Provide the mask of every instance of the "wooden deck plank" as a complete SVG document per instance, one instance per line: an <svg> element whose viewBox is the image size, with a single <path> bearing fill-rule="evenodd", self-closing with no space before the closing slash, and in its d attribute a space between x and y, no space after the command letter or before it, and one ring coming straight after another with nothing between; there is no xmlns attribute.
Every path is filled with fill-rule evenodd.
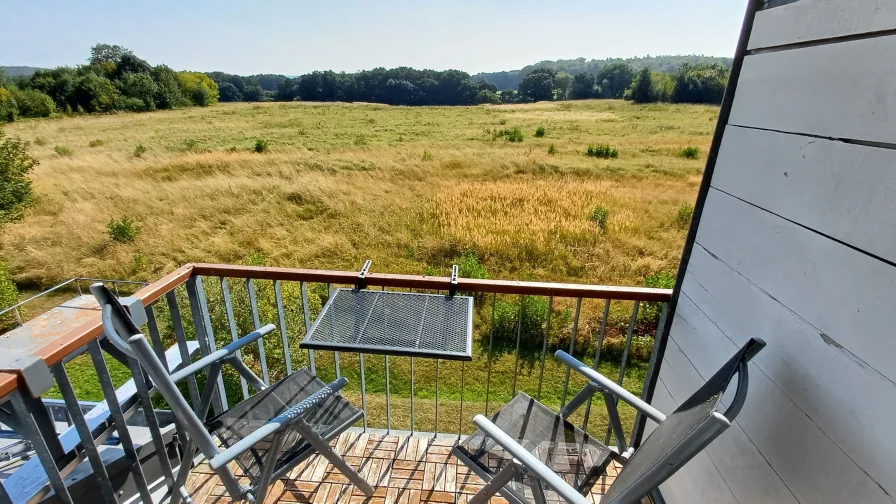
<svg viewBox="0 0 896 504"><path fill-rule="evenodd" d="M281 502L312 504L464 504L483 487L485 482L450 454L456 439L374 435L351 431L341 434L331 443L362 476L374 485L375 493L368 498L325 459L316 454L298 466L285 477L271 485L264 503ZM200 464L188 478L187 487L196 504L227 504L232 502L221 484L220 480L206 464ZM596 504L623 467L615 462L610 464L606 475L600 478L588 495ZM490 502L497 504L506 504L506 499L495 497Z"/></svg>

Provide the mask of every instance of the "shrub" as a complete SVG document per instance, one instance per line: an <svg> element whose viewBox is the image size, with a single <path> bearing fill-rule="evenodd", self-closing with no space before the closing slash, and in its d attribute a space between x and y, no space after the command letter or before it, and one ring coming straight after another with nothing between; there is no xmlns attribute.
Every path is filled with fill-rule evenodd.
<svg viewBox="0 0 896 504"><path fill-rule="evenodd" d="M635 361L648 362L653 348L654 338L650 336L633 336L632 339L627 360L630 362ZM624 353L626 338L624 337L608 338L603 341L601 352L601 361L605 363L605 359L613 362L620 361Z"/></svg>
<svg viewBox="0 0 896 504"><path fill-rule="evenodd" d="M681 154L683 158L690 159L698 159L700 152L699 148L695 146L689 146L682 149Z"/></svg>
<svg viewBox="0 0 896 504"><path fill-rule="evenodd" d="M459 276L464 278L483 279L491 278L485 266L481 264L478 258L474 252L468 251L461 256L458 261L458 272Z"/></svg>
<svg viewBox="0 0 896 504"><path fill-rule="evenodd" d="M691 204L687 203L683 203L679 208L677 213L675 222L680 229L685 229L689 226L693 216L694 208Z"/></svg>
<svg viewBox="0 0 896 504"><path fill-rule="evenodd" d="M519 127L515 127L511 129L507 129L495 130L493 133L493 140L502 137L509 142L522 142L524 138L522 131Z"/></svg>
<svg viewBox="0 0 896 504"><path fill-rule="evenodd" d="M534 136L538 138L544 137L546 132L545 128L543 126L539 126L536 130Z"/></svg>
<svg viewBox="0 0 896 504"><path fill-rule="evenodd" d="M18 105L10 92L0 87L0 122L6 121L11 122L15 121L19 114Z"/></svg>
<svg viewBox="0 0 896 504"><path fill-rule="evenodd" d="M513 351L516 347L518 331L521 352L536 352L540 354L544 343L544 338L548 336L548 346L553 348L555 342L561 338L562 334L569 326L572 314L568 308L551 312L550 334L546 335L549 310L549 303L547 298L535 296L522 296L522 310L519 303L500 299L496 301L492 330L495 350ZM487 339L483 337L483 342L487 344Z"/></svg>
<svg viewBox="0 0 896 504"><path fill-rule="evenodd" d="M14 89L10 91L18 107L20 116L25 117L50 117L55 111L55 103L51 97L39 91L31 89L26 90Z"/></svg>
<svg viewBox="0 0 896 504"><path fill-rule="evenodd" d="M19 299L19 293L16 286L8 272L4 263L0 260L0 311L17 303ZM0 331L8 329L17 324L16 319L13 313L0 316Z"/></svg>
<svg viewBox="0 0 896 504"><path fill-rule="evenodd" d="M46 138L42 137L37 137L34 142L36 146L44 146L48 144L48 140Z"/></svg>
<svg viewBox="0 0 896 504"><path fill-rule="evenodd" d="M674 288L675 278L672 273L665 271L661 271L656 273L645 276L643 283L644 287L664 289L670 289ZM639 309L638 320L643 323L647 323L655 326L659 320L662 309L662 303L658 302L642 302Z"/></svg>
<svg viewBox="0 0 896 504"><path fill-rule="evenodd" d="M558 152L557 151L555 147L554 144L550 144L549 149L548 147L547 153L550 155L554 155Z"/></svg>
<svg viewBox="0 0 896 504"><path fill-rule="evenodd" d="M54 149L55 153L60 156L71 157L73 154L73 150L70 148L63 146L55 146Z"/></svg>
<svg viewBox="0 0 896 504"><path fill-rule="evenodd" d="M143 144L139 144L137 145L136 145L133 152L133 156L137 158L141 157L146 153L148 149Z"/></svg>
<svg viewBox="0 0 896 504"><path fill-rule="evenodd" d="M32 202L32 193L31 182L27 175L39 162L29 154L29 143L16 138L6 138L4 131L0 128L0 224L18 219L21 215L21 211Z"/></svg>
<svg viewBox="0 0 896 504"><path fill-rule="evenodd" d="M614 148L607 144L600 144L596 146L589 146L586 151L586 155L589 156L604 159L614 159L618 157L618 150Z"/></svg>
<svg viewBox="0 0 896 504"><path fill-rule="evenodd" d="M88 146L92 148L99 147L104 145L104 141L100 139L94 139L96 140L91 140L88 144Z"/></svg>
<svg viewBox="0 0 896 504"><path fill-rule="evenodd" d="M269 144L266 140L262 139L258 139L255 143L253 147L253 152L260 154L267 152Z"/></svg>
<svg viewBox="0 0 896 504"><path fill-rule="evenodd" d="M422 159L424 161L428 161L432 160L432 155L430 151L424 150L423 156Z"/></svg>
<svg viewBox="0 0 896 504"><path fill-rule="evenodd" d="M117 220L111 218L107 225L107 233L112 240L121 243L127 243L131 242L140 234L141 230L139 226L126 215Z"/></svg>
<svg viewBox="0 0 896 504"><path fill-rule="evenodd" d="M599 205L596 205L589 219L594 223L601 229L605 229L607 223L609 218L609 213L607 209Z"/></svg>

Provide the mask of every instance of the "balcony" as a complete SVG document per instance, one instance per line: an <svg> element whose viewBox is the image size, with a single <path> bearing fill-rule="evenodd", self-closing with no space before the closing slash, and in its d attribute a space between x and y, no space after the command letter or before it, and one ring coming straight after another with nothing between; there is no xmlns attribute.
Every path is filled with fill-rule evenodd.
<svg viewBox="0 0 896 504"><path fill-rule="evenodd" d="M449 278L372 273L365 275L366 288L433 293L456 292L474 297L473 358L469 363L399 356L301 350L298 346L335 287L357 287L359 272L311 270L208 264L186 265L134 293L147 309L148 321L142 330L171 366L202 356L265 324L274 323L278 330L243 351L242 358L267 384L305 366L327 382L343 375L350 382L341 394L366 413L364 419L333 442L378 490L368 502L465 502L484 483L450 455L451 447L473 430L472 419L475 414L492 414L521 390L557 410L585 383L549 357L557 349L565 350L639 396L655 371L653 342L671 295L671 290L459 278L454 286ZM104 339L96 311L79 317L78 324L47 339L25 353L38 357L52 371L54 385L36 399L32 397L27 371L0 373L0 393L9 413L1 421L28 440L35 456L22 458L28 450L8 454L0 502L102 500L100 489L113 489L119 501L167 501L178 448L177 428L163 402L151 398ZM273 486L266 502L362 502L366 499L323 459L315 455ZM219 481L199 459L186 485L195 503L228 502ZM250 390L237 374L224 374L218 383L218 395L211 408L217 413L246 398ZM596 437L611 440L605 409L588 404L569 419ZM642 426L634 410L620 404L623 425L637 444ZM620 467L616 466L593 489L595 503ZM199 383L189 382L184 393L195 401Z"/></svg>

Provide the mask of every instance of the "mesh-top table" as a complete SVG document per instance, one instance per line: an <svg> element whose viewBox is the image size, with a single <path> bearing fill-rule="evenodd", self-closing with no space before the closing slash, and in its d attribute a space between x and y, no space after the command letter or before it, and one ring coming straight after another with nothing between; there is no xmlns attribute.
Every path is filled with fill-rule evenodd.
<svg viewBox="0 0 896 504"><path fill-rule="evenodd" d="M384 291L362 290L341 288L336 290L327 302L299 347L306 349L341 351L375 354L383 354L468 361L472 360L472 318L473 298L466 296L452 296Z"/></svg>

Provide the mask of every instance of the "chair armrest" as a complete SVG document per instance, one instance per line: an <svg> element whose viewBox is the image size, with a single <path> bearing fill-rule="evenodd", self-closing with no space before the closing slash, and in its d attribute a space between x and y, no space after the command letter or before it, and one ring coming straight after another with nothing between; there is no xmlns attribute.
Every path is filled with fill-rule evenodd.
<svg viewBox="0 0 896 504"><path fill-rule="evenodd" d="M555 358L562 362L571 369L577 372L599 387L603 392L611 394L621 399L652 420L659 423L665 420L666 415L654 408L613 381L561 350L558 350L555 354Z"/></svg>
<svg viewBox="0 0 896 504"><path fill-rule="evenodd" d="M338 393L348 382L345 377L341 377L295 405L291 407L230 447L209 461L211 467L214 471L230 462L259 442L277 431L298 421L307 413L330 396Z"/></svg>
<svg viewBox="0 0 896 504"><path fill-rule="evenodd" d="M562 478L545 465L527 450L481 414L475 416L473 420L474 425L504 449L532 475L536 476L543 482L569 503L578 504L590 504L591 502L579 493Z"/></svg>
<svg viewBox="0 0 896 504"><path fill-rule="evenodd" d="M176 383L220 361L229 357L236 352L247 345L254 342L275 330L275 326L271 323L250 333L236 341L231 343L224 347L213 352L208 355L176 372L171 374L171 379Z"/></svg>

